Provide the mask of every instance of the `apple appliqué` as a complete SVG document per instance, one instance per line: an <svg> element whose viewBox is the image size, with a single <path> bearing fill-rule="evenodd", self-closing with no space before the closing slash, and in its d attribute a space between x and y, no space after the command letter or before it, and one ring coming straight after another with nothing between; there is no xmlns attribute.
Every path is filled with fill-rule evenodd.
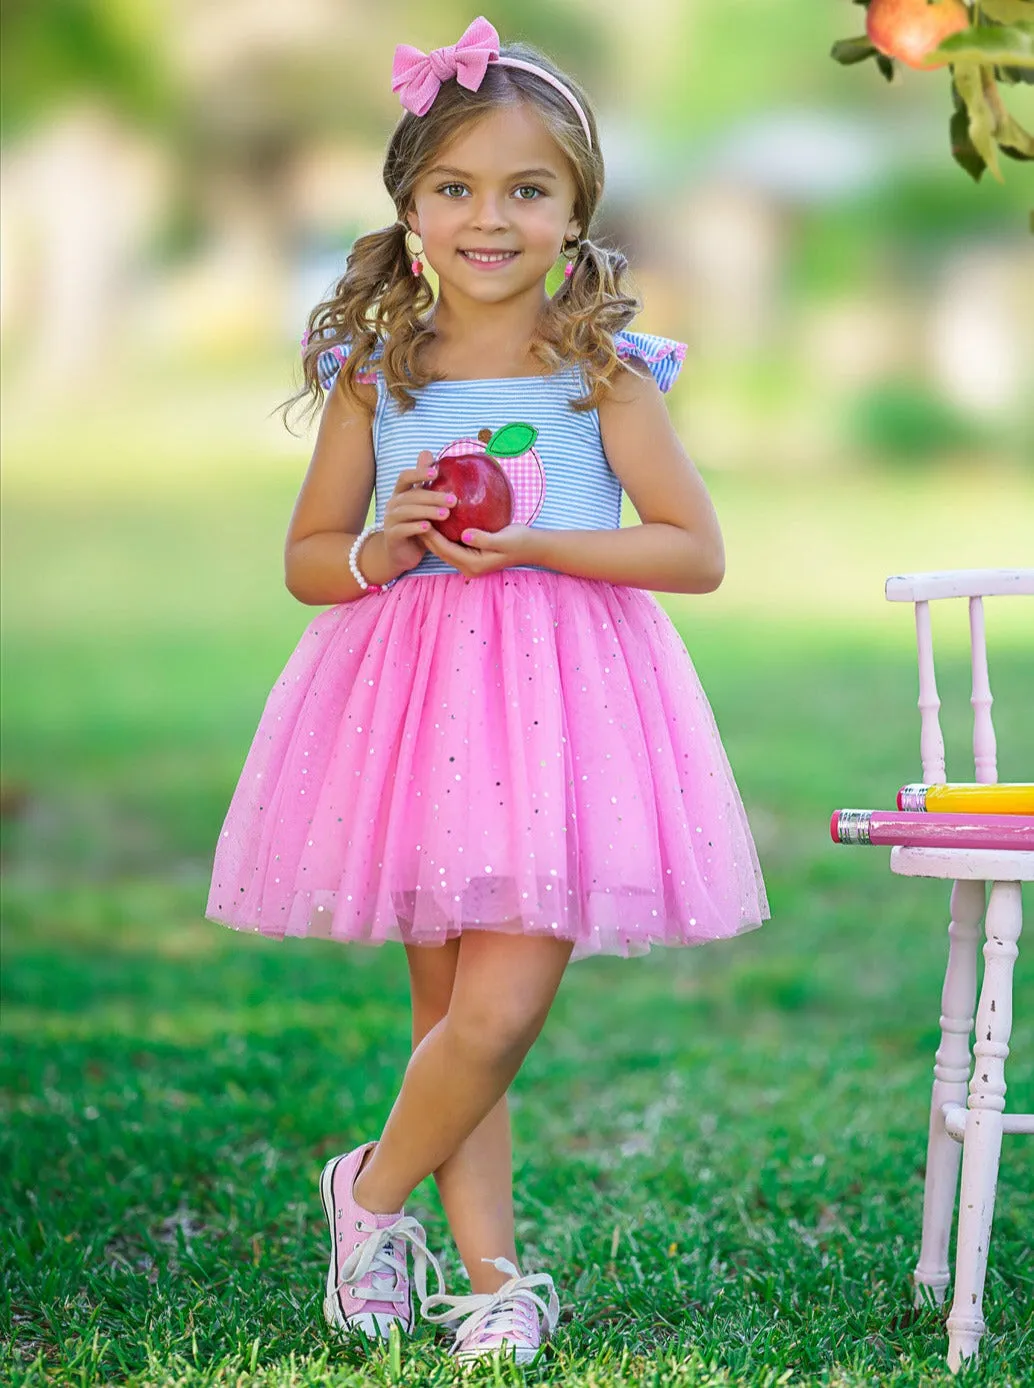
<svg viewBox="0 0 1034 1388"><path fill-rule="evenodd" d="M872 0L867 10L866 29L869 39L880 52L918 70L929 70L946 65L950 59L927 61L927 56L946 38L969 27L970 21L969 11L961 0L886 0Z"/></svg>
<svg viewBox="0 0 1034 1388"><path fill-rule="evenodd" d="M477 438L462 438L449 443L437 456L438 472L433 481L422 485L432 490L452 492L458 498L447 518L430 522L448 539L460 544L462 534L468 527L492 533L513 523L529 525L541 510L545 492L545 476L541 461L533 446L538 434L534 426L515 421L496 430L482 429Z"/></svg>

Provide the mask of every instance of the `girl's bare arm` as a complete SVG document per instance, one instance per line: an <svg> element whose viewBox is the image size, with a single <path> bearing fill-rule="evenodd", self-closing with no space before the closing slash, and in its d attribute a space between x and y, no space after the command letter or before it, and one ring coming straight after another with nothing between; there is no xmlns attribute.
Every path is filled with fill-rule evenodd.
<svg viewBox="0 0 1034 1388"><path fill-rule="evenodd" d="M725 561L721 530L707 488L676 435L660 392L653 378L626 367L616 385L599 407L601 435L608 462L633 504L643 524L612 531L537 531L534 563L572 575L659 591L694 593L714 591L723 580Z"/></svg>

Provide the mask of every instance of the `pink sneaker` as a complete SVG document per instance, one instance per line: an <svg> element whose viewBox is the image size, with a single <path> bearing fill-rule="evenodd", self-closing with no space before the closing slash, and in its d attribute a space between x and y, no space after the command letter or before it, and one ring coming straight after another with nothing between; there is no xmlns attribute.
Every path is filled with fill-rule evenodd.
<svg viewBox="0 0 1034 1388"><path fill-rule="evenodd" d="M414 1248L414 1278L421 1301L427 1299L426 1272L428 1262L435 1271L440 1294L445 1286L438 1261L427 1248L425 1231L418 1220L403 1213L377 1214L358 1206L352 1190L366 1152L375 1145L372 1141L327 1162L321 1175L320 1192L332 1239L324 1305L325 1318L331 1327L349 1334L357 1330L369 1338L387 1338L393 1321L405 1333L411 1333L413 1320L407 1264L407 1238Z"/></svg>
<svg viewBox="0 0 1034 1388"><path fill-rule="evenodd" d="M545 1273L522 1276L511 1261L502 1258L482 1259L511 1276L495 1293L460 1296L445 1296L440 1293L421 1299L421 1310L426 1320L446 1324L459 1320L451 1350L460 1361L471 1360L499 1352L522 1364L530 1362L555 1329L559 1314L559 1303L551 1276ZM536 1286L550 1289L548 1304L531 1289ZM432 1315L427 1308L433 1304L441 1304L451 1309Z"/></svg>

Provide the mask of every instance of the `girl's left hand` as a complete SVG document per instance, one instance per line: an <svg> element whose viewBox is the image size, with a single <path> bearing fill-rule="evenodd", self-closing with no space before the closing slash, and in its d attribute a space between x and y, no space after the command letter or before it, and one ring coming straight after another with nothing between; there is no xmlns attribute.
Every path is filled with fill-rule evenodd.
<svg viewBox="0 0 1034 1388"><path fill-rule="evenodd" d="M421 538L429 550L470 577L481 575L524 563L534 563L536 533L533 528L522 524L511 524L498 531L492 532L474 529L463 532L469 536L470 543L458 544L449 540L432 526Z"/></svg>

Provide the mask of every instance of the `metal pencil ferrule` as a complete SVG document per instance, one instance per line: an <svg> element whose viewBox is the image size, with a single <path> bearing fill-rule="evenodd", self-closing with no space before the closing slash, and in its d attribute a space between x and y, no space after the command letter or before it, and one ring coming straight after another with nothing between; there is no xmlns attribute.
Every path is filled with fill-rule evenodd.
<svg viewBox="0 0 1034 1388"><path fill-rule="evenodd" d="M919 783L914 783L903 786L899 794L899 807L901 811L920 812L926 811L927 785Z"/></svg>
<svg viewBox="0 0 1034 1388"><path fill-rule="evenodd" d="M838 821L838 837L841 844L870 844L870 831L871 811L854 809L843 809L839 812Z"/></svg>

